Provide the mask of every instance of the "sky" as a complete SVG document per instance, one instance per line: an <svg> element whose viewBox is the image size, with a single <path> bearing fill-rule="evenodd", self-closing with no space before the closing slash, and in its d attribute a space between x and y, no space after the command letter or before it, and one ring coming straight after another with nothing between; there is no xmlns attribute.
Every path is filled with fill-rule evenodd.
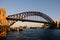
<svg viewBox="0 0 60 40"><path fill-rule="evenodd" d="M0 0L0 8L5 8L6 10L7 16L10 15L19 13L29 11L36 11L41 12L47 15L53 19L54 20L59 20L60 22L60 0Z"/></svg>

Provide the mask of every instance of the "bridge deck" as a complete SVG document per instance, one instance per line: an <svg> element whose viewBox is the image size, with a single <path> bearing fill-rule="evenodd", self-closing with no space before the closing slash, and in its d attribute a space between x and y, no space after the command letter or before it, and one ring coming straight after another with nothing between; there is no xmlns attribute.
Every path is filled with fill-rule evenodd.
<svg viewBox="0 0 60 40"><path fill-rule="evenodd" d="M17 21L21 21L25 22L23 21L29 22L33 22L40 23L44 23L51 24L51 22L40 21L34 20L22 19L16 18L12 18L6 17L7 20L13 20Z"/></svg>

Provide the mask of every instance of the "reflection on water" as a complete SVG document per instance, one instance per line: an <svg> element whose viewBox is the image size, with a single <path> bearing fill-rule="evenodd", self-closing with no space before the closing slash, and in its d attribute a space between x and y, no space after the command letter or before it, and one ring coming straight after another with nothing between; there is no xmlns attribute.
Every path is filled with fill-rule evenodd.
<svg viewBox="0 0 60 40"><path fill-rule="evenodd" d="M10 31L7 36L6 40L60 40L60 29L52 29L54 30L48 29L37 29L39 30L33 29L31 29L27 30L29 29L24 29L24 31L13 31L15 32Z"/></svg>

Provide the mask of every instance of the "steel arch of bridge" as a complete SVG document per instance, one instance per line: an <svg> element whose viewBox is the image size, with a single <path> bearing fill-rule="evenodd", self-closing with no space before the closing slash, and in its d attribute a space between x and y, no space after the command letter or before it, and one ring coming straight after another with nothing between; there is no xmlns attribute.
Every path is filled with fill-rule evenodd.
<svg viewBox="0 0 60 40"><path fill-rule="evenodd" d="M42 17L46 20L48 21L46 22L54 22L49 16L43 13L34 11L30 11L28 12L24 12L16 14L10 15L7 17L17 18L24 19L25 17L32 16L38 16Z"/></svg>

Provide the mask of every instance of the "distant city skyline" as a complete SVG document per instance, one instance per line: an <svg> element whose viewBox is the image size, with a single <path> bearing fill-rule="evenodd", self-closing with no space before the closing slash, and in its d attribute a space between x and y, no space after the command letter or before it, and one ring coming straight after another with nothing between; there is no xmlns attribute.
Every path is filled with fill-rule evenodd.
<svg viewBox="0 0 60 40"><path fill-rule="evenodd" d="M54 20L59 20L60 22L60 0L0 0L0 8L5 8L7 12L7 16L10 15L23 12L30 11L38 11L46 14L52 18Z"/></svg>
<svg viewBox="0 0 60 40"><path fill-rule="evenodd" d="M23 26L24 27L25 26L30 28L31 27L43 27L41 26L45 24L41 23L37 23L33 22L25 22L17 21L17 22L13 24L10 28L18 27Z"/></svg>

